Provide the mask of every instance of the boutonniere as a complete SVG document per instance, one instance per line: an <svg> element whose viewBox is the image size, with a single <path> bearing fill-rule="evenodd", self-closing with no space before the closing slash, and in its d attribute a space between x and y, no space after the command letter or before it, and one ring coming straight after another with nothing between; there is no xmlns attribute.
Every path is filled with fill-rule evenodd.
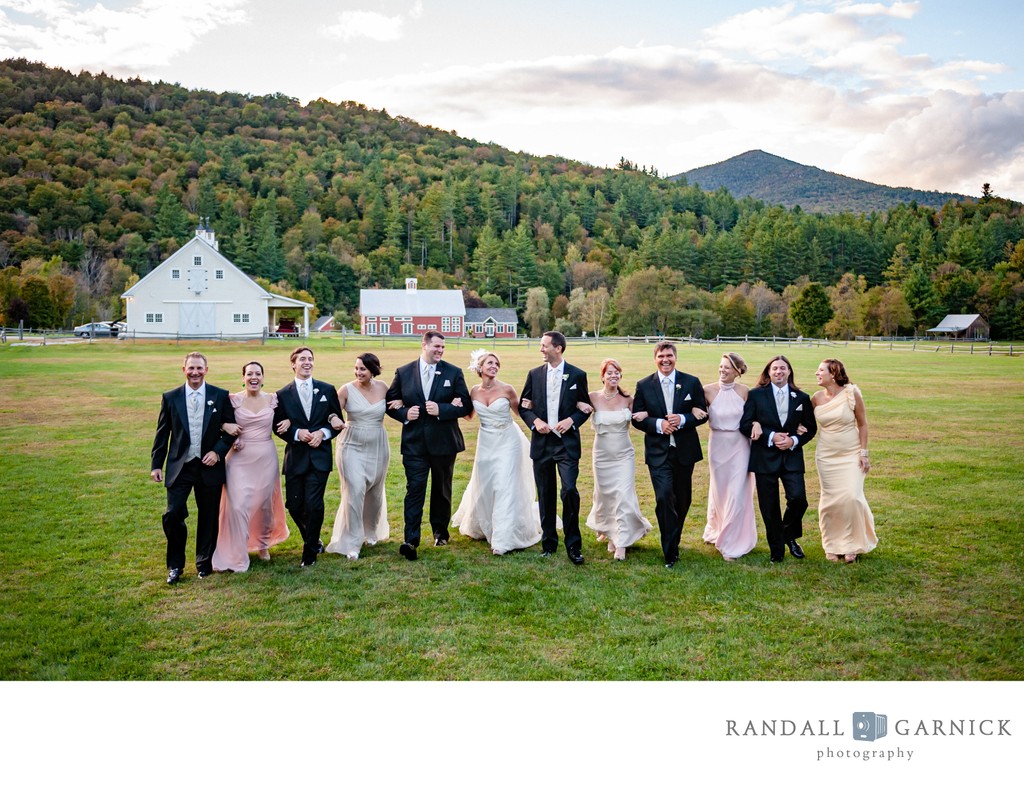
<svg viewBox="0 0 1024 786"><path fill-rule="evenodd" d="M680 384L676 384L675 387L676 390L681 390L681 386Z"/></svg>
<svg viewBox="0 0 1024 786"><path fill-rule="evenodd" d="M213 400L208 400L207 405L209 406L213 406L214 403Z"/></svg>
<svg viewBox="0 0 1024 786"><path fill-rule="evenodd" d="M441 376L441 372L439 370L435 370L434 375L437 377Z"/></svg>
<svg viewBox="0 0 1024 786"><path fill-rule="evenodd" d="M313 391L314 394L318 394L319 393L319 389L318 388L314 388Z"/></svg>
<svg viewBox="0 0 1024 786"><path fill-rule="evenodd" d="M565 381L566 381L569 379L569 375L567 374L563 374L562 376L562 380Z"/></svg>
<svg viewBox="0 0 1024 786"><path fill-rule="evenodd" d="M797 397L795 392L791 390L790 394L791 398L795 399Z"/></svg>

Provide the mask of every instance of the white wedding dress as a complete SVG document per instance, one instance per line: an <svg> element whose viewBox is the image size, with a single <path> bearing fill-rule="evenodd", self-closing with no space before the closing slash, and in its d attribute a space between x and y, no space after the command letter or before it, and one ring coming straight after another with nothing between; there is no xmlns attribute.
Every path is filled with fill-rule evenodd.
<svg viewBox="0 0 1024 786"><path fill-rule="evenodd" d="M498 398L488 406L477 400L473 401L474 410L481 421L472 473L459 506L453 517L453 525L463 534L474 539L486 539L495 553L503 554L509 551L528 548L541 540L541 530L528 441L518 426L513 422L509 398Z"/></svg>

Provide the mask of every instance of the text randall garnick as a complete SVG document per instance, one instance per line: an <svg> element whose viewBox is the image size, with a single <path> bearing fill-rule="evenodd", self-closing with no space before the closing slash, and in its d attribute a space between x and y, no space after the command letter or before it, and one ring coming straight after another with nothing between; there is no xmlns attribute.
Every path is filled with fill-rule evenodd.
<svg viewBox="0 0 1024 786"><path fill-rule="evenodd" d="M785 737L793 736L844 737L847 733L841 729L843 722L837 719L793 720L786 719L755 720L742 721L726 720L726 736ZM896 735L907 736L1012 736L1009 726L1010 719L942 719L916 720L900 719L895 721L892 728Z"/></svg>

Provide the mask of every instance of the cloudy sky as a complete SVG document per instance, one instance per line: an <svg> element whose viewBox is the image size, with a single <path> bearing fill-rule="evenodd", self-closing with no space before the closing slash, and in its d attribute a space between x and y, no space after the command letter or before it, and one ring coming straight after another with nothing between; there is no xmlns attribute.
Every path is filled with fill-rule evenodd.
<svg viewBox="0 0 1024 786"><path fill-rule="evenodd" d="M984 181L998 194L1024 201L1024 49L1017 40L1024 25L1024 5L1014 0L931 0L878 2L737 0L621 0L488 2L481 0L127 0L0 0L0 57L18 56L68 68L175 82L193 88L356 101L466 136L537 154L557 154L598 165L614 165L622 156L668 176L758 148L803 163L883 184L978 194Z"/></svg>

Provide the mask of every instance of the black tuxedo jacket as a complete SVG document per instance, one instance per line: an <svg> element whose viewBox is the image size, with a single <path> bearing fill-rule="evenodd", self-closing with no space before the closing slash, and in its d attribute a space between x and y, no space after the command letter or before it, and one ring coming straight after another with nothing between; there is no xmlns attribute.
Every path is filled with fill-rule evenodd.
<svg viewBox="0 0 1024 786"><path fill-rule="evenodd" d="M671 412L667 411L658 372L639 380L634 397L633 412L647 411L648 417L642 421L632 421L634 426L645 433L645 464L652 466L660 466L668 459L670 446L670 436L674 436L680 459L685 463L695 463L701 461L703 456L696 428L707 422L707 418L699 420L691 413L694 408L708 411L702 385L697 377L682 372L677 368L675 372L674 398ZM671 435L657 433L657 419L663 419L672 412L682 416L680 428Z"/></svg>
<svg viewBox="0 0 1024 786"><path fill-rule="evenodd" d="M589 418L590 414L581 412L577 406L581 401L590 404L586 372L566 362L561 383L557 418L559 422L569 416L575 424L573 428L560 437L554 434L540 434L534 428L534 423L538 420L546 422L548 418L547 403L547 377L549 366L545 364L531 370L528 374L520 398L531 401L531 409L519 408L519 414L531 431L531 459L541 458L547 450L561 442L570 456L578 460L581 455L579 427Z"/></svg>
<svg viewBox="0 0 1024 786"><path fill-rule="evenodd" d="M745 403L739 430L749 438L755 421L761 425L762 433L759 439L752 442L749 464L749 471L764 474L779 474L783 472L804 472L805 467L802 448L815 436L817 428L809 395L802 391L794 390L791 385L787 419L785 423L780 422L774 394L774 385L770 384L751 388ZM769 434L781 431L797 437L799 445L793 450L780 450L769 443ZM797 429L801 424L808 430L804 435L797 435Z"/></svg>
<svg viewBox="0 0 1024 786"><path fill-rule="evenodd" d="M151 458L151 470L164 469L165 459L164 483L169 488L177 478L185 461L191 442L186 399L187 384L163 393ZM200 451L200 458L213 449L222 459L212 467L202 466L201 477L204 485L222 485L225 481L224 459L235 439L221 431L222 423L235 423L234 410L227 391L207 383Z"/></svg>
<svg viewBox="0 0 1024 786"><path fill-rule="evenodd" d="M315 431L326 428L332 432L332 438L339 434L328 423L331 414L336 414L343 419L342 413L336 390L331 384L314 379L310 417L306 417L294 380L276 392L277 405L274 411L273 430L286 444L282 470L285 475L301 475L312 469L322 472L331 472L334 465L333 439L323 440L317 448L311 448L307 443L296 440L296 432L300 429ZM290 420L290 427L285 434L277 434L277 425L285 419Z"/></svg>
<svg viewBox="0 0 1024 786"><path fill-rule="evenodd" d="M437 455L452 455L465 450L465 443L457 420L469 412L472 406L468 389L462 371L457 367L443 360L437 362L434 379L428 398L424 398L419 368L419 359L398 368L385 398L386 402L403 401L403 407L396 409L386 408L386 413L403 424L401 435L401 453L420 456ZM424 407L428 399L438 404L439 412L437 416L428 415ZM420 406L420 415L415 421L407 421L408 409L413 406ZM462 406L456 406L451 402L456 398L461 398Z"/></svg>

